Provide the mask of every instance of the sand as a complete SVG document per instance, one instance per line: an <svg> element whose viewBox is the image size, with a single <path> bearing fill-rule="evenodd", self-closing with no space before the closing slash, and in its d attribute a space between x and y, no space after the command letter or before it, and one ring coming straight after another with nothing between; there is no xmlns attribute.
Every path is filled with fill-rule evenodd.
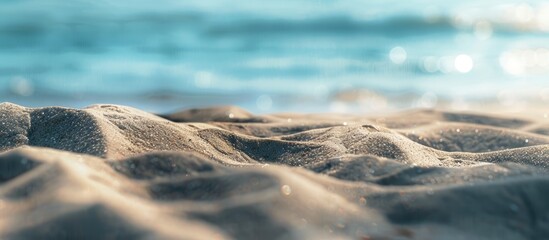
<svg viewBox="0 0 549 240"><path fill-rule="evenodd" d="M372 116L321 114L277 114L258 116L236 107L195 109L159 116L128 107L111 105L94 105L81 110L56 107L31 108L5 103L0 106L0 239L360 239L365 240L418 239L543 239L549 236L549 124L546 119L422 110Z"/></svg>

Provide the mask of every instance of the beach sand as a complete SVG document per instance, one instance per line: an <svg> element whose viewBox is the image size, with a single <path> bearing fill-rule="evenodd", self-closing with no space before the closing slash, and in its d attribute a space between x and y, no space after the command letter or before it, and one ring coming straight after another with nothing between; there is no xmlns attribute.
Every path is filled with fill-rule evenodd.
<svg viewBox="0 0 549 240"><path fill-rule="evenodd" d="M195 109L159 116L128 107L111 105L94 105L81 110L56 107L31 108L5 103L0 106L0 239L350 239L373 240L422 239L546 239L549 235L549 123L546 119L426 110L417 110L372 116L321 114L285 114L255 115L236 107Z"/></svg>

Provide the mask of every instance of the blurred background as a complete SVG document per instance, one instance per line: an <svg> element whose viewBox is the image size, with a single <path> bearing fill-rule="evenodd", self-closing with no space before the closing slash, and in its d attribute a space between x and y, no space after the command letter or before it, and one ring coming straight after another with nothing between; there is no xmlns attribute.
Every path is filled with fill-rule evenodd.
<svg viewBox="0 0 549 240"><path fill-rule="evenodd" d="M226 1L187 0L131 1L81 0L0 0L0 101L8 101L27 106L55 106L82 107L96 103L111 103L127 105L158 113L184 108L218 105L237 105L257 113L280 112L341 112L356 113L375 112L414 108L439 108L455 110L496 109L517 112L534 105L541 106L549 104L549 4L543 1L477 0L443 1L409 0L346 1L324 0Z"/></svg>

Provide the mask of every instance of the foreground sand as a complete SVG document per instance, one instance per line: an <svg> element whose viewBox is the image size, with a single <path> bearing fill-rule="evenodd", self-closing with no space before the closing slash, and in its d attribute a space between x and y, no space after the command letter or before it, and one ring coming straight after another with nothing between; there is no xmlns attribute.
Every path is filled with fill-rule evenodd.
<svg viewBox="0 0 549 240"><path fill-rule="evenodd" d="M287 114L256 116L234 107L189 110L165 116L158 116L127 107L108 105L95 105L82 110L52 107L33 109L5 103L0 107L0 239L379 239L543 239L549 236L549 123L538 120L431 111L413 111L383 116L369 117L322 115L293 115Z"/></svg>

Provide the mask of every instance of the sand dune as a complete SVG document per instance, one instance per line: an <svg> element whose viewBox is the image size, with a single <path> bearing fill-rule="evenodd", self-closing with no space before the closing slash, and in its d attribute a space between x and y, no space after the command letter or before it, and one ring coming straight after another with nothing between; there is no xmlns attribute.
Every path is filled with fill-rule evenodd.
<svg viewBox="0 0 549 240"><path fill-rule="evenodd" d="M549 137L543 129L549 124L542 120L437 111L413 111L380 116L278 114L258 116L236 107L197 109L159 116L128 107L109 105L96 105L83 109L51 107L34 109L6 103L0 106L0 239L358 239L543 239L549 235Z"/></svg>

